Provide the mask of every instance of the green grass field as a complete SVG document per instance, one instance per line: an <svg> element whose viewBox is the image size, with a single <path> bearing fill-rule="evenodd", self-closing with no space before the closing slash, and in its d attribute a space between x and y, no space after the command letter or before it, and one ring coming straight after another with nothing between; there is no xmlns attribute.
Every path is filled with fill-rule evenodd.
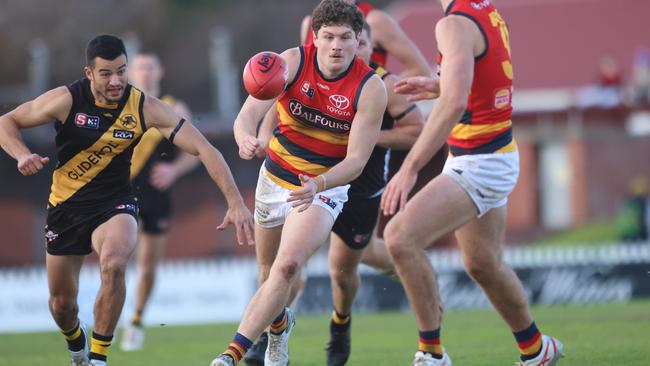
<svg viewBox="0 0 650 366"><path fill-rule="evenodd" d="M591 366L650 366L650 301L621 304L534 308L534 313L541 330L557 337L564 342L567 356L560 365ZM114 345L109 357L111 366L185 366L190 365L207 366L215 355L226 346L235 330L235 324L193 326L164 326L148 328L145 350L125 354ZM513 337L493 310L474 311L450 311L446 313L443 328L443 342L455 366L482 366L513 365L517 355ZM410 364L417 343L415 323L411 313L381 313L355 316L353 322L353 350L349 365L376 365L405 366ZM0 365L23 366L48 365L68 365L63 337L56 333L0 334ZM325 365L324 346L327 340L328 318L300 316L290 343L292 366Z"/></svg>

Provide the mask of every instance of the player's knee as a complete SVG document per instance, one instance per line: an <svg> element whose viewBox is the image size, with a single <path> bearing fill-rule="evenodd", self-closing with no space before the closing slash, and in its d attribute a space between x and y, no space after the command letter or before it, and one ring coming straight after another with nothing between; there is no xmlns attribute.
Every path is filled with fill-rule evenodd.
<svg viewBox="0 0 650 366"><path fill-rule="evenodd" d="M464 261L465 269L468 275L472 278L478 283L482 283L489 280L491 276L497 271L496 264L491 260L482 259L474 258L466 258Z"/></svg>
<svg viewBox="0 0 650 366"><path fill-rule="evenodd" d="M397 259L401 256L406 254L406 252L409 252L408 242L406 233L395 219L392 219L387 225L384 232L384 238L387 248L392 256Z"/></svg>
<svg viewBox="0 0 650 366"><path fill-rule="evenodd" d="M100 261L100 264L102 277L119 277L124 276L127 267L128 261L128 257L116 253L114 254L108 253L110 254L103 255Z"/></svg>
<svg viewBox="0 0 650 366"><path fill-rule="evenodd" d="M358 275L357 271L348 271L344 270L332 269L330 272L331 281L337 286L345 290L353 287L356 282Z"/></svg>
<svg viewBox="0 0 650 366"><path fill-rule="evenodd" d="M52 312L55 316L60 316L74 314L78 313L78 307L76 299L63 296L52 295L49 299L49 305Z"/></svg>
<svg viewBox="0 0 650 366"><path fill-rule="evenodd" d="M277 264L276 269L283 279L290 281L299 273L300 267L298 262L294 260L285 260Z"/></svg>

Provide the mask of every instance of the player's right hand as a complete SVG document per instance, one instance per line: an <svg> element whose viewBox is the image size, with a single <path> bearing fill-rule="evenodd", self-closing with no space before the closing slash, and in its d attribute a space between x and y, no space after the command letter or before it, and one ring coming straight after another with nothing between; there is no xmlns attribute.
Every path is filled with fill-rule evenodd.
<svg viewBox="0 0 650 366"><path fill-rule="evenodd" d="M230 207L229 207L222 223L216 228L221 231L225 230L227 226L231 224L235 227L237 240L239 245L245 245L243 244L253 245L255 244L254 237L254 225L253 216L245 205L243 201Z"/></svg>
<svg viewBox="0 0 650 366"><path fill-rule="evenodd" d="M241 144L239 146L239 154L241 158L246 160L250 160L255 157L261 147L260 141L254 136L249 135L245 137Z"/></svg>
<svg viewBox="0 0 650 366"><path fill-rule="evenodd" d="M49 162L49 157L42 157L37 154L30 154L22 156L18 159L17 167L21 174L27 176L35 174L44 168L44 164Z"/></svg>
<svg viewBox="0 0 650 366"><path fill-rule="evenodd" d="M398 80L395 84L395 93L400 94L407 95L407 100L411 102L422 100L434 99L440 96L440 84L438 79L422 76L414 76Z"/></svg>

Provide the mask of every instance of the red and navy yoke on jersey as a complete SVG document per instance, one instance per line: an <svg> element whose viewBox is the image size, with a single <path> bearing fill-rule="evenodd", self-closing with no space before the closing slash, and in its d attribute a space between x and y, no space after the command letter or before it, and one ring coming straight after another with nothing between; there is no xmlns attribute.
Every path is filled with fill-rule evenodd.
<svg viewBox="0 0 650 366"><path fill-rule="evenodd" d="M337 77L329 80L322 74L318 66L316 46L300 46L300 64L295 78L287 87L276 103L278 114L278 125L274 132L274 136L270 141L265 166L267 174L274 182L288 189L296 189L302 185L297 174L316 176L325 172L344 159L346 155L349 134L356 111L360 93L365 83L375 72L359 58L355 57L349 67Z"/></svg>
<svg viewBox="0 0 650 366"><path fill-rule="evenodd" d="M458 124L454 128L448 138L448 143L451 155L458 155L495 153L516 151L517 147L512 135L512 107L513 75L510 50L508 27L497 11L493 3L489 0L454 0L446 10L446 16L452 15L465 17L474 22L481 32L485 41L485 51L475 58L474 67L474 76L466 110ZM443 55L438 54L438 63L442 61Z"/></svg>
<svg viewBox="0 0 650 366"><path fill-rule="evenodd" d="M386 50L382 48L378 47L373 49L371 56L371 61L380 66L385 67L388 55ZM369 12L375 8L369 3L356 1L355 3L362 12L365 18ZM304 45L312 45L314 40L313 35L313 31L310 24L309 30L306 37Z"/></svg>

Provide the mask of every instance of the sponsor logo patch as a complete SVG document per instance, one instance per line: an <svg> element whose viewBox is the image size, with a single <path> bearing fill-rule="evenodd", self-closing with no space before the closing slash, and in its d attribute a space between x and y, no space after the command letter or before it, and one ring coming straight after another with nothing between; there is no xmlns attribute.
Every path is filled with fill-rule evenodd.
<svg viewBox="0 0 650 366"><path fill-rule="evenodd" d="M330 87L327 85L317 82L317 86L325 90L330 90Z"/></svg>
<svg viewBox="0 0 650 366"><path fill-rule="evenodd" d="M75 125L79 127L91 129L98 129L99 127L100 118L97 116L90 116L86 114L82 113L77 113L75 116Z"/></svg>
<svg viewBox="0 0 650 366"><path fill-rule="evenodd" d="M58 238L59 234L55 229L49 226L46 226L45 229L45 235L44 235L47 244L51 244L52 243Z"/></svg>
<svg viewBox="0 0 650 366"><path fill-rule="evenodd" d="M121 130L116 129L116 130L113 131L113 137L121 139L133 139L135 134L133 131Z"/></svg>
<svg viewBox="0 0 650 366"><path fill-rule="evenodd" d="M301 92L308 96L310 98L314 96L315 90L310 86L312 85L308 82L304 82L301 87Z"/></svg>
<svg viewBox="0 0 650 366"><path fill-rule="evenodd" d="M131 203L126 203L128 204L119 204L115 206L115 209L120 210L125 210L133 212L136 212L136 205Z"/></svg>
<svg viewBox="0 0 650 366"><path fill-rule="evenodd" d="M122 116L120 119L122 127L128 129L135 129L137 126L137 120L133 115L129 114Z"/></svg>
<svg viewBox="0 0 650 366"><path fill-rule="evenodd" d="M336 108L340 110L344 110L348 108L350 106L350 102L348 98L342 95L338 94L334 94L329 97L329 100L332 105Z"/></svg>
<svg viewBox="0 0 650 366"><path fill-rule="evenodd" d="M358 234L354 235L353 240L354 242L359 244L366 243L369 239L371 234L369 233L365 234Z"/></svg>
<svg viewBox="0 0 650 366"><path fill-rule="evenodd" d="M337 203L327 197L322 195L318 195L318 199L333 209L335 209L337 205Z"/></svg>
<svg viewBox="0 0 650 366"><path fill-rule="evenodd" d="M489 0L481 0L483 1L476 2L472 2L470 3L473 8L477 10L480 10L487 7L491 4L491 1Z"/></svg>
<svg viewBox="0 0 650 366"><path fill-rule="evenodd" d="M352 124L348 121L337 119L326 114L317 109L308 107L297 100L293 99L289 101L289 111L295 118L308 125L327 130L328 131L338 133L348 133Z"/></svg>
<svg viewBox="0 0 650 366"><path fill-rule="evenodd" d="M511 104L511 91L508 89L500 89L502 90L498 90L495 94L494 103L494 107L497 109L501 109L507 107Z"/></svg>

